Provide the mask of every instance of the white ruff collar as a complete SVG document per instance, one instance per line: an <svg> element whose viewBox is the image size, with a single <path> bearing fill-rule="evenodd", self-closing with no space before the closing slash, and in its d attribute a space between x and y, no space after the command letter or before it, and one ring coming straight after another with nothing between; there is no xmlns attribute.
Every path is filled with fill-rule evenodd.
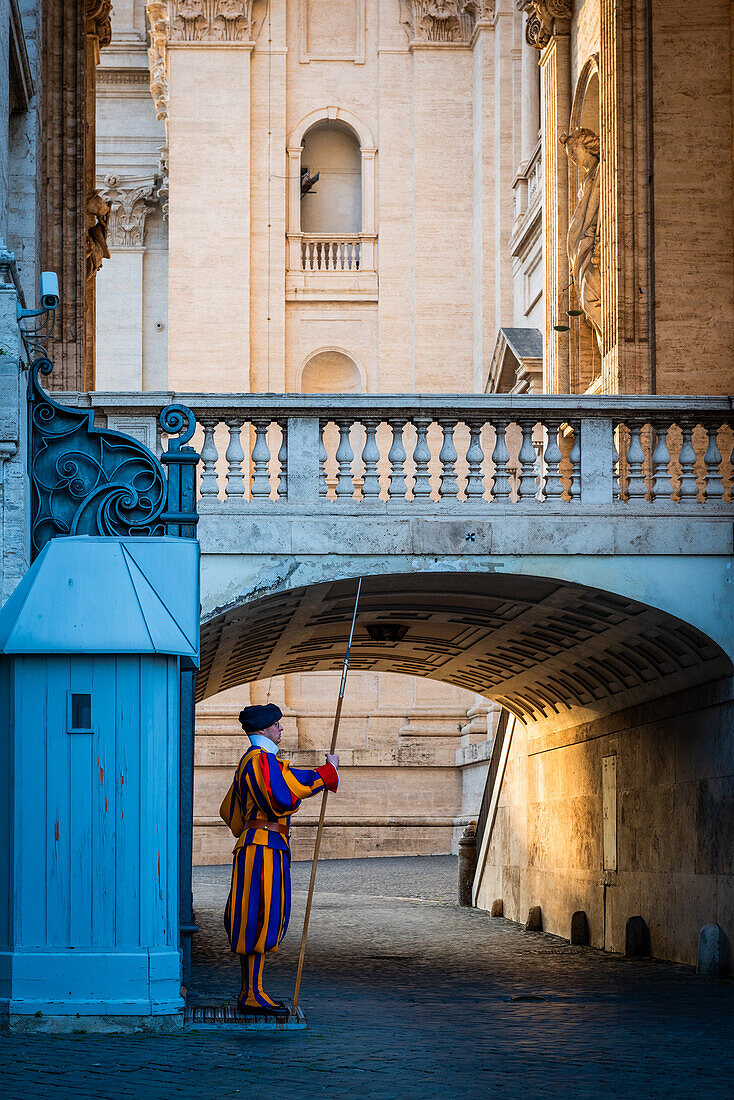
<svg viewBox="0 0 734 1100"><path fill-rule="evenodd" d="M269 738L263 734L259 733L247 734L252 745L263 749L269 753L277 754L278 750L278 746Z"/></svg>

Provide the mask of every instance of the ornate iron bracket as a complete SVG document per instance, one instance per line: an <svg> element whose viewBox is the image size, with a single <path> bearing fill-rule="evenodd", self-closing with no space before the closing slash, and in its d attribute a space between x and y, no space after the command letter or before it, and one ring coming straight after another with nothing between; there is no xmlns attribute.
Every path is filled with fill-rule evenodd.
<svg viewBox="0 0 734 1100"><path fill-rule="evenodd" d="M29 379L29 441L31 494L31 548L34 558L51 538L61 535L148 536L168 534L193 537L198 517L195 504L195 470L200 457L191 447L181 446L191 438L196 424L193 414L185 405L168 405L160 414L160 425L167 433L180 433L168 441L168 450L160 460L143 444L122 432L94 427L94 411L67 407L55 402L40 385L39 375L48 375L53 370L51 361L44 355L32 361ZM162 462L169 466L168 479Z"/></svg>

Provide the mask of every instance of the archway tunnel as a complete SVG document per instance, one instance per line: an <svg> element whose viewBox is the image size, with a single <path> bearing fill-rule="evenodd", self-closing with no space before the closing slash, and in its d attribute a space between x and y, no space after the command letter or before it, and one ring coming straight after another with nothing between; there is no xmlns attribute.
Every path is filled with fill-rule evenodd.
<svg viewBox="0 0 734 1100"><path fill-rule="evenodd" d="M567 936L572 912L584 911L592 945L623 951L626 920L641 912L649 927L654 955L691 962L699 928L729 909L734 845L734 780L724 744L732 713L731 660L718 645L694 626L660 609L615 593L546 577L457 571L435 573L386 573L364 579L350 665L353 672L398 674L451 684L470 699L490 701L508 712L513 733L503 767L504 780L480 863L481 886L475 902L486 909L500 898L506 916L524 920L530 905L541 905L545 929ZM340 671L357 587L353 576L327 582L245 596L218 610L202 622L198 698L203 707L245 685L272 684L274 678ZM345 793L359 802L360 772L351 755ZM331 811L346 826L360 823L342 804ZM221 740L222 752L236 755L236 737ZM496 725L489 717L485 770ZM305 762L315 753L311 740L300 754ZM222 769L237 762L215 756ZM370 774L371 794L381 778ZM674 896L681 911L670 915Z"/></svg>

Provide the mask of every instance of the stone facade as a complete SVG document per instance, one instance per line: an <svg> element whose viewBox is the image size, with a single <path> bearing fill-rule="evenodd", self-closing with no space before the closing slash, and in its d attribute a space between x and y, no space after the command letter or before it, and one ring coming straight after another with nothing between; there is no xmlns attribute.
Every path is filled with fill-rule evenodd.
<svg viewBox="0 0 734 1100"><path fill-rule="evenodd" d="M522 40L522 18L512 5L349 0L276 3L146 4L130 3L114 8L112 44L103 51L98 77L97 187L111 207L108 240L111 257L99 274L97 385L101 390L470 391L490 386L488 366L503 321L538 343L542 319L538 80L535 54ZM411 678L354 675L350 680L342 739L347 751L364 750L361 768L379 767L386 794L374 819L401 823L372 829L369 851L448 852L454 833L478 807L489 744L468 763L464 783L455 761L477 738L473 694ZM227 834L213 828L223 773L221 736L237 740L235 715L249 696L247 687L199 707L195 859L228 858ZM314 725L326 742L336 682L309 689L308 678L288 678L272 691L292 713L292 749L309 753ZM424 737L421 759L436 763L419 774L423 786L416 807L403 807L401 753ZM509 388L539 388L537 345L531 365L512 356L518 341L501 346ZM517 111L517 90L528 73L531 87ZM442 807L431 829L410 824L431 819L430 804ZM357 794L343 801L345 820L357 811ZM301 175L306 169L320 180L305 190Z"/></svg>

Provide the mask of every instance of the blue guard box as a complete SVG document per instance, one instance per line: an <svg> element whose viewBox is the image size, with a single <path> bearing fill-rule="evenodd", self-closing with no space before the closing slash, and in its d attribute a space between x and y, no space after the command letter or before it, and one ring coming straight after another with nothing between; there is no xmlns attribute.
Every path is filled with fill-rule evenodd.
<svg viewBox="0 0 734 1100"><path fill-rule="evenodd" d="M71 537L50 540L0 613L0 1009L13 1018L32 1016L180 1017L182 1010L178 917L179 674L181 660L197 662L199 630L199 545L191 539Z"/></svg>

